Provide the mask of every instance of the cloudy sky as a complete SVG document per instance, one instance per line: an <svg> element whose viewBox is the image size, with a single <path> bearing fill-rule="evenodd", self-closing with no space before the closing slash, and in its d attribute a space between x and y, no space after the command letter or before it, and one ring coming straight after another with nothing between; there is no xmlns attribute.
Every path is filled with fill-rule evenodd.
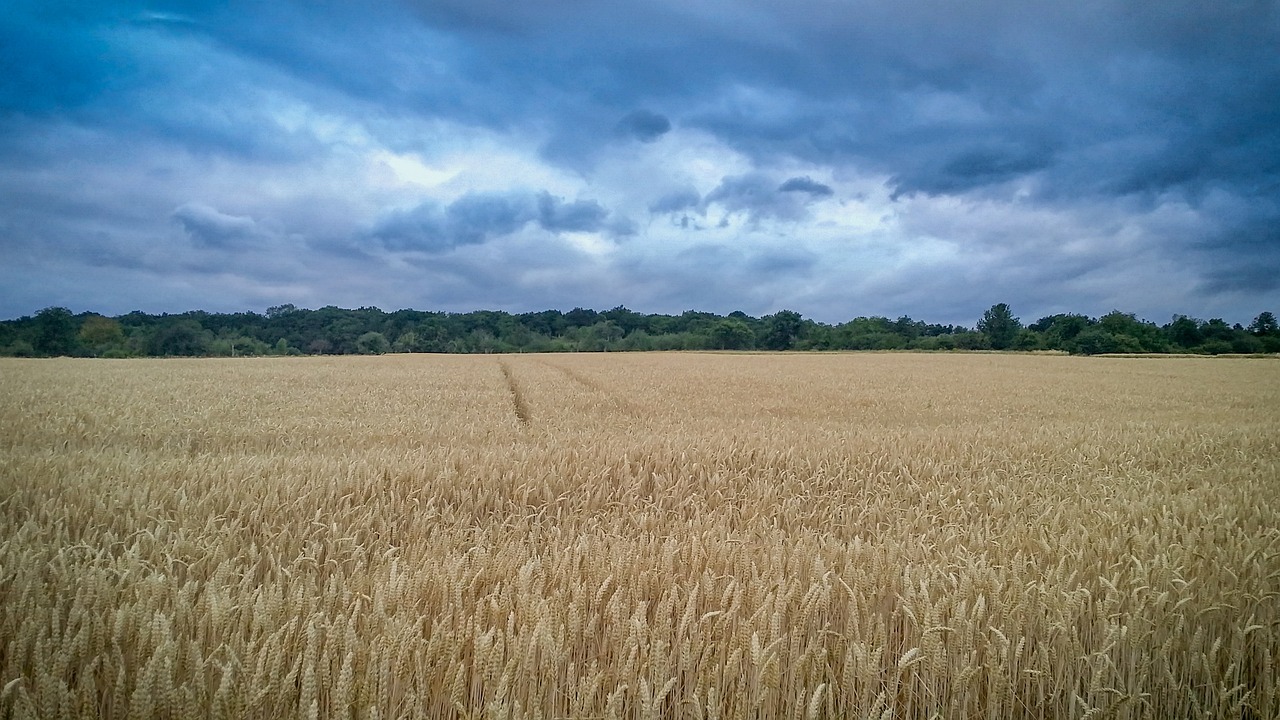
<svg viewBox="0 0 1280 720"><path fill-rule="evenodd" d="M0 317L18 317L53 304L105 313L262 310L272 305L519 311L624 305L643 312L795 310L826 323L875 314L971 325L995 302L1008 302L1025 321L1063 310L1098 315L1117 308L1163 324L1173 312L1247 323L1261 310L1280 311L1280 2L1263 0L480 0L94 3L9 0L0 9Z"/></svg>

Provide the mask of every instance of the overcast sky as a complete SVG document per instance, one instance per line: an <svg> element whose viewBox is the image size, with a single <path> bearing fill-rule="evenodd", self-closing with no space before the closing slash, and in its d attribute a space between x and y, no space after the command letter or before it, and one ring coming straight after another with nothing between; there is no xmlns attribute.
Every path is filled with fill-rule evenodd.
<svg viewBox="0 0 1280 720"><path fill-rule="evenodd" d="M466 311L629 307L642 312L793 310L827 323L873 314L972 325L987 306L1006 301L1025 322L1064 310L1099 315L1117 308L1164 324L1174 312L1247 324L1260 310L1280 311L1280 4L1274 0L428 0L376 3L306 2L154 3L7 0L0 9L0 317L18 317L54 304L101 313L262 310L274 304Z"/></svg>

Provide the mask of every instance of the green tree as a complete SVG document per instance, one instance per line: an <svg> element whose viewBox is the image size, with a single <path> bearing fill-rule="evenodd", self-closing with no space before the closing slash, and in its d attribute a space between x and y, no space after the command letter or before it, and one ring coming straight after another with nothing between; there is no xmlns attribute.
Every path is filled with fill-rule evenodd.
<svg viewBox="0 0 1280 720"><path fill-rule="evenodd" d="M715 323L712 327L710 333L710 344L714 349L731 350L749 349L755 339L751 329L744 321L734 318L726 318Z"/></svg>
<svg viewBox="0 0 1280 720"><path fill-rule="evenodd" d="M1022 328L1020 320L1013 316L1008 305L1004 303L995 304L985 312L977 324L977 330L984 334L993 349L1002 350L1012 346Z"/></svg>
<svg viewBox="0 0 1280 720"><path fill-rule="evenodd" d="M804 328L804 322L802 317L799 313L788 310L781 310L773 315L763 318L765 331L761 341L763 347L770 350L788 350L793 348L798 339L802 336Z"/></svg>
<svg viewBox="0 0 1280 720"><path fill-rule="evenodd" d="M358 352L362 354L384 354L390 350L390 344L386 338L381 332L371 331L362 334L356 340L355 345Z"/></svg>
<svg viewBox="0 0 1280 720"><path fill-rule="evenodd" d="M1072 353L1090 355L1109 353L1135 353L1144 351L1141 345L1135 338L1125 335L1117 335L1099 326L1094 326L1082 332L1072 340L1069 349Z"/></svg>
<svg viewBox="0 0 1280 720"><path fill-rule="evenodd" d="M393 352L404 353L414 352L417 350L418 340L417 334L414 331L410 330L401 334L392 345Z"/></svg>
<svg viewBox="0 0 1280 720"><path fill-rule="evenodd" d="M151 338L148 348L149 354L161 356L197 356L207 354L212 339L209 333L194 319L182 319L159 328Z"/></svg>
<svg viewBox="0 0 1280 720"><path fill-rule="evenodd" d="M1163 328L1171 343L1184 349L1188 349L1198 346L1204 339L1200 329L1201 323L1190 317L1179 315L1175 315L1171 323Z"/></svg>
<svg viewBox="0 0 1280 720"><path fill-rule="evenodd" d="M39 311L35 317L35 335L33 345L36 352L42 355L60 355L71 354L77 346L75 320L70 310L64 307L48 307Z"/></svg>
<svg viewBox="0 0 1280 720"><path fill-rule="evenodd" d="M1027 351L1040 350L1044 349L1044 336L1036 331L1024 328L1019 331L1014 340L1012 347L1017 350Z"/></svg>
<svg viewBox="0 0 1280 720"><path fill-rule="evenodd" d="M83 322L78 333L79 342L99 355L112 347L119 347L124 343L125 337L121 324L116 320L99 315L89 315Z"/></svg>
<svg viewBox="0 0 1280 720"><path fill-rule="evenodd" d="M1091 325L1092 321L1086 316L1075 314L1056 314L1041 318L1030 326L1031 330L1042 333L1046 348L1065 350L1070 348L1072 340Z"/></svg>
<svg viewBox="0 0 1280 720"><path fill-rule="evenodd" d="M1222 341L1229 344L1234 337L1235 333L1230 325L1220 318L1214 318L1201 325L1200 331L1205 341Z"/></svg>
<svg viewBox="0 0 1280 720"><path fill-rule="evenodd" d="M581 351L596 352L613 350L624 337L624 330L611 320L601 320L588 327L579 329L577 333L577 349Z"/></svg>
<svg viewBox="0 0 1280 720"><path fill-rule="evenodd" d="M1268 311L1264 311L1255 318L1248 328L1250 332L1257 336L1274 336L1280 334L1280 328L1274 315Z"/></svg>
<svg viewBox="0 0 1280 720"><path fill-rule="evenodd" d="M1097 326L1119 338L1127 338L1122 344L1135 349L1122 352L1165 352L1169 349L1166 335L1154 324L1138 320L1134 314L1114 310L1098 319Z"/></svg>

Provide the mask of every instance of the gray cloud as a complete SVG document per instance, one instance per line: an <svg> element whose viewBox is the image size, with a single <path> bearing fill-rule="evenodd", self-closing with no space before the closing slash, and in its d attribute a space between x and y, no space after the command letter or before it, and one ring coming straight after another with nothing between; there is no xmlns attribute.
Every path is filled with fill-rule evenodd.
<svg viewBox="0 0 1280 720"><path fill-rule="evenodd" d="M643 142L653 142L671 130L670 120L665 116L646 110L641 109L632 112L623 117L616 126L618 133L634 138Z"/></svg>
<svg viewBox="0 0 1280 720"><path fill-rule="evenodd" d="M807 176L790 178L782 183L777 189L782 192L796 192L805 193L817 197L831 197L834 193L831 187L813 180Z"/></svg>
<svg viewBox="0 0 1280 720"><path fill-rule="evenodd" d="M451 203L445 213L445 227L449 235L459 243L466 244L480 243L492 237L513 233L533 218L533 206L526 197L483 194L468 194Z"/></svg>
<svg viewBox="0 0 1280 720"><path fill-rule="evenodd" d="M635 225L625 218L610 219L610 212L595 200L577 200L570 202L545 192L537 194L514 192L510 193L468 193L446 205L428 201L406 210L394 210L382 215L368 234L388 250L436 253L467 245L477 245L516 233L533 221L550 233L606 231L615 236L634 235Z"/></svg>
<svg viewBox="0 0 1280 720"><path fill-rule="evenodd" d="M916 192L934 195L956 194L1025 176L1050 166L1053 155L1045 148L1031 148L983 146L954 150L954 154L937 161L927 161L903 174L895 176L890 180L895 188L893 198Z"/></svg>
<svg viewBox="0 0 1280 720"><path fill-rule="evenodd" d="M702 201L702 197L698 191L690 186L666 194L649 204L649 210L653 213L671 213L698 207Z"/></svg>
<svg viewBox="0 0 1280 720"><path fill-rule="evenodd" d="M493 238L512 234L538 217L537 210L531 198L525 195L514 195L470 193L443 207L430 200L411 209L392 211L379 220L370 234L390 250L414 250L428 252L440 252L463 245L480 244Z"/></svg>
<svg viewBox="0 0 1280 720"><path fill-rule="evenodd" d="M0 11L0 312L25 312L72 299L41 297L41 288L110 297L85 283L136 283L137 274L166 269L176 289L188 268L243 253L243 298L312 293L320 304L350 299L386 304L423 297L376 282L321 298L345 266L390 278L386 256L463 254L502 264L498 250L577 231L629 238L613 265L568 251L559 260L596 271L611 267L606 288L634 288L640 298L660 272L673 302L764 309L783 296L815 316L855 304L901 302L901 311L943 319L952 306L992 301L967 289L978 285L1028 305L1105 312L1111 302L1201 315L1236 313L1245 322L1264 305L1280 303L1280 58L1275 3L1173 0L1172 4L815 0L802 14L780 0L732 6L711 2L407 0L373 6L283 1L231 9L217 4L95 3L48 13L40 3L22 0ZM510 185L458 179L462 185L406 191L368 178L368 157L375 152L415 153L434 167L468 148L498 148L511 159ZM786 263L768 252L790 237L822 236L806 288L794 295L737 290ZM747 217L747 227L707 228L698 237L741 245L741 258L680 254L694 236L679 229L708 214ZM848 256L876 262L880 279L865 285L825 280ZM442 286L458 301L485 304L484 275L459 273ZM814 223L813 202L847 203L847 229ZM536 304L561 297L525 281L502 302ZM930 271L959 280L932 295L917 290ZM281 263L269 286L253 269ZM606 302L614 296L590 284L574 286ZM665 216L641 229L629 217Z"/></svg>
<svg viewBox="0 0 1280 720"><path fill-rule="evenodd" d="M189 236L199 244L208 247L223 249L232 249L249 245L262 236L256 222L251 218L225 214L201 203L192 202L181 205L173 211L171 217L182 226Z"/></svg>
<svg viewBox="0 0 1280 720"><path fill-rule="evenodd" d="M752 223L768 218L791 221L799 221L808 215L807 204L817 198L824 197L823 188L830 192L829 188L806 178L792 178L780 186L773 178L761 173L750 173L742 175L725 177L720 184L704 197L704 207L715 203L731 213L745 212Z"/></svg>
<svg viewBox="0 0 1280 720"><path fill-rule="evenodd" d="M553 232L596 232L603 228L605 220L609 214L607 210L594 200L581 200L566 202L561 198L555 197L546 192L538 197L539 222L543 228Z"/></svg>

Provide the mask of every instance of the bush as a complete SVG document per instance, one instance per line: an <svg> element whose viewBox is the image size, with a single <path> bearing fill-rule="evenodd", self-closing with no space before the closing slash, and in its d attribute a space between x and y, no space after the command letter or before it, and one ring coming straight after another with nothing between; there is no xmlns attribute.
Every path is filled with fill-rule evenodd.
<svg viewBox="0 0 1280 720"><path fill-rule="evenodd" d="M1222 339L1214 339L1205 342L1196 348L1195 352L1211 355L1229 354L1233 352L1233 348L1231 343Z"/></svg>
<svg viewBox="0 0 1280 720"><path fill-rule="evenodd" d="M1139 353L1144 352L1144 348L1137 339L1127 335L1117 335L1098 327L1092 327L1078 334L1070 344L1069 350L1074 354L1080 354L1089 355L1115 353Z"/></svg>
<svg viewBox="0 0 1280 720"><path fill-rule="evenodd" d="M362 354L386 354L390 349L390 344L384 335L379 332L366 332L360 336L356 341L356 349Z"/></svg>
<svg viewBox="0 0 1280 720"><path fill-rule="evenodd" d="M1251 354L1264 352L1264 345L1261 339L1252 335L1238 334L1231 342L1232 352L1240 354Z"/></svg>
<svg viewBox="0 0 1280 720"><path fill-rule="evenodd" d="M0 349L0 355L11 357L36 357L37 353L32 343L24 340L17 340L5 347Z"/></svg>

